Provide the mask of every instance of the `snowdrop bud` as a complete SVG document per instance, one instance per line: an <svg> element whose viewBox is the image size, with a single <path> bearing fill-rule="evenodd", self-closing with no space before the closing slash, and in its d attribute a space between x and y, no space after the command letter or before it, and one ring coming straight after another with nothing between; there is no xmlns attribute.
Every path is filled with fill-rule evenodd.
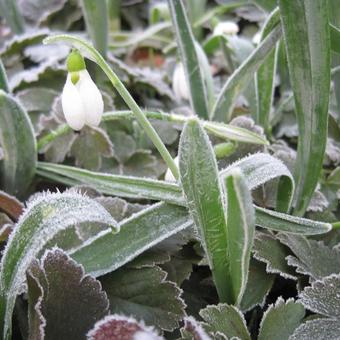
<svg viewBox="0 0 340 340"><path fill-rule="evenodd" d="M172 182L176 182L176 180L172 173L170 169L168 168L165 175L165 181ZM178 168L179 164L179 160L178 155L174 160L174 161Z"/></svg>
<svg viewBox="0 0 340 340"><path fill-rule="evenodd" d="M102 96L99 90L91 78L86 68L84 60L78 51L72 51L67 59L67 68L69 72L67 78L62 94L62 105L65 118L70 127L75 130L81 130L85 124L91 126L99 126L104 106Z"/></svg>
<svg viewBox="0 0 340 340"><path fill-rule="evenodd" d="M190 92L188 87L184 69L184 67L182 63L178 63L175 67L173 75L173 84L172 82L173 91L177 99L182 99L189 100L190 96Z"/></svg>
<svg viewBox="0 0 340 340"><path fill-rule="evenodd" d="M231 21L224 21L226 22L221 22L216 25L213 32L213 35L235 35L239 32L239 28L237 24Z"/></svg>

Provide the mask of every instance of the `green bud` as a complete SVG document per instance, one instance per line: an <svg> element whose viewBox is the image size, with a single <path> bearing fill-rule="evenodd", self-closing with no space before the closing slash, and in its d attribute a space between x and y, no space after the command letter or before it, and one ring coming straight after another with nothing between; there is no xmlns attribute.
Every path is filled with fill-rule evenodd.
<svg viewBox="0 0 340 340"><path fill-rule="evenodd" d="M74 85L76 85L77 81L78 83L79 77L79 73L77 72L70 72L71 80Z"/></svg>
<svg viewBox="0 0 340 340"><path fill-rule="evenodd" d="M231 154L235 152L236 148L236 146L234 143L230 142L224 142L226 143L221 143L214 146L214 150L215 152L216 158L220 159L226 157L230 156Z"/></svg>
<svg viewBox="0 0 340 340"><path fill-rule="evenodd" d="M68 57L66 62L67 64L67 68L68 72L77 72L86 69L86 67L84 59L78 50L72 50Z"/></svg>

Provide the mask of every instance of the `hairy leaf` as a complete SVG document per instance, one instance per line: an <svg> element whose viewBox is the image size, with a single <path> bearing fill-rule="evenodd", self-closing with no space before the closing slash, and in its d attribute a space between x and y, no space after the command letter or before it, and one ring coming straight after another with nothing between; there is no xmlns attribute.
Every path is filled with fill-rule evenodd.
<svg viewBox="0 0 340 340"><path fill-rule="evenodd" d="M307 321L297 328L295 332L291 335L290 340L306 340L317 339L338 340L340 337L340 324L338 319L319 318L321 319L311 320Z"/></svg>
<svg viewBox="0 0 340 340"><path fill-rule="evenodd" d="M109 302L105 292L101 290L101 286L100 282L88 275L85 275L83 268L65 254L62 250L56 248L45 253L40 262L34 259L27 272L27 278L29 302L29 307L30 339L44 338L49 339L72 339L83 337L91 328L95 322L99 320L107 314L109 307ZM40 290L39 294L35 293Z"/></svg>
<svg viewBox="0 0 340 340"><path fill-rule="evenodd" d="M1 332L6 339L10 337L10 331L12 314L16 296L22 291L22 285L25 279L25 272L33 258L36 257L50 239L60 231L65 229L70 226L80 223L87 222L98 223L110 225L114 231L118 231L119 227L106 210L96 202L90 199L75 193L69 192L67 193L44 194L39 196L34 200L30 202L27 209L18 222L7 243L0 265L0 318Z"/></svg>

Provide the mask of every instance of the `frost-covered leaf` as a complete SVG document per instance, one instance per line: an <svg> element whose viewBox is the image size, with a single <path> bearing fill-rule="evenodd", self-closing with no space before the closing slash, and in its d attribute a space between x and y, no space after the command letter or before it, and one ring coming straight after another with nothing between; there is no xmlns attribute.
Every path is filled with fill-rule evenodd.
<svg viewBox="0 0 340 340"><path fill-rule="evenodd" d="M107 316L103 319L97 322L94 327L87 335L87 340L114 340L118 339L123 340L161 340L165 338L159 336L155 330L151 327L145 326L143 322L139 322L133 318L115 314Z"/></svg>
<svg viewBox="0 0 340 340"><path fill-rule="evenodd" d="M111 226L114 231L118 231L119 227L115 221L103 207L98 203L86 197L73 192L68 192L64 193L46 194L39 195L29 203L27 209L21 217L10 237L2 257L0 267L0 318L1 332L5 338L9 336L10 332L12 313L16 297L22 290L22 286L25 279L25 273L32 259L38 255L48 241L54 237L57 233L73 225L80 223L88 222L104 224Z"/></svg>
<svg viewBox="0 0 340 340"><path fill-rule="evenodd" d="M135 153L136 149L136 143L132 137L123 131L119 130L118 130L110 132L109 130L109 134L113 147L113 154L117 160L121 163L125 162Z"/></svg>
<svg viewBox="0 0 340 340"><path fill-rule="evenodd" d="M138 319L142 319L149 325L154 325L165 330L172 330L178 326L178 322L182 319L185 314L184 309L185 305L180 296L182 291L172 282L166 280L166 272L162 271L158 266L136 269L131 269L123 268L105 276L101 280L104 289L107 293L110 303L110 309L112 313L131 315Z"/></svg>
<svg viewBox="0 0 340 340"><path fill-rule="evenodd" d="M313 193L313 195L308 206L307 211L324 211L328 207L329 203L327 199L323 193L321 191L317 190Z"/></svg>
<svg viewBox="0 0 340 340"><path fill-rule="evenodd" d="M211 305L200 311L200 315L204 321L203 326L206 331L214 337L220 333L224 335L229 339L234 337L239 338L243 340L251 340L246 324L243 314L234 306L225 304L220 304L218 305Z"/></svg>
<svg viewBox="0 0 340 340"><path fill-rule="evenodd" d="M4 212L9 216L15 221L17 220L22 213L24 208L23 204L16 198L3 191L0 191L0 210Z"/></svg>
<svg viewBox="0 0 340 340"><path fill-rule="evenodd" d="M27 113L18 102L15 98L1 90L0 91L0 142L3 153L3 159L0 166L0 186L7 192L19 197L24 195L28 189L35 174L37 157L36 154L36 142L31 121Z"/></svg>
<svg viewBox="0 0 340 340"><path fill-rule="evenodd" d="M110 140L105 131L99 128L95 127L87 127L82 130L73 143L70 151L71 155L75 157L77 166L85 168L91 170L98 170L101 166L101 157L109 157L113 155L113 148Z"/></svg>
<svg viewBox="0 0 340 340"><path fill-rule="evenodd" d="M83 268L70 258L61 250L56 248L45 253L40 262L34 259L27 271L27 277L29 304L30 339L37 339L42 338L51 339L74 339L84 337L94 324L108 313L109 303L105 292L101 290L101 283L89 275L85 275Z"/></svg>
<svg viewBox="0 0 340 340"><path fill-rule="evenodd" d="M276 273L280 275L285 278L296 280L296 276L294 271L287 263L286 257L290 254L288 249L282 244L272 235L258 232L255 237L253 250L254 252L254 258L262 262L266 263L266 269L268 273Z"/></svg>
<svg viewBox="0 0 340 340"><path fill-rule="evenodd" d="M184 320L184 325L182 329L181 327L181 333L182 337L181 340L211 340L211 337L207 335L207 334L199 322L198 322L192 317L186 317Z"/></svg>
<svg viewBox="0 0 340 340"><path fill-rule="evenodd" d="M245 312L251 309L257 305L263 306L265 302L267 296L271 289L274 282L275 277L276 276L266 272L266 268L265 264L255 260L251 260L250 262L248 278L247 285L240 305L240 309Z"/></svg>
<svg viewBox="0 0 340 340"><path fill-rule="evenodd" d="M329 247L320 241L310 240L300 235L280 234L277 237L282 243L291 249L295 256L290 255L286 258L289 265L296 267L296 271L303 274L308 275L317 280L334 273L340 273L340 251Z"/></svg>
<svg viewBox="0 0 340 340"><path fill-rule="evenodd" d="M307 321L297 328L293 334L288 340L317 340L321 339L334 340L338 340L340 337L340 323L338 319L319 318L321 319L311 320Z"/></svg>
<svg viewBox="0 0 340 340"><path fill-rule="evenodd" d="M301 323L303 318L304 318L305 312L304 308L302 304L293 300L294 299L289 299L285 302L280 296L275 304L270 305L264 314L261 322L258 340L278 339L287 340L294 331Z"/></svg>
<svg viewBox="0 0 340 340"><path fill-rule="evenodd" d="M340 275L333 274L320 280L313 282L311 286L305 288L300 295L300 300L305 307L305 308L314 312L334 319L335 318L340 319Z"/></svg>

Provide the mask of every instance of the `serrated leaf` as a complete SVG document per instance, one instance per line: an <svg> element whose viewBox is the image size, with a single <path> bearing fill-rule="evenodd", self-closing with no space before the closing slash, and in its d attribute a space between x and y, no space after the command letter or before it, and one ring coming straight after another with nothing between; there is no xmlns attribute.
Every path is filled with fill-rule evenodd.
<svg viewBox="0 0 340 340"><path fill-rule="evenodd" d="M70 153L76 158L76 165L91 170L98 170L101 166L101 157L109 157L113 155L113 147L111 142L108 136L105 131L99 128L95 127L87 127L84 129L82 129L80 133L75 140L72 145Z"/></svg>
<svg viewBox="0 0 340 340"><path fill-rule="evenodd" d="M222 187L218 177L217 163L208 137L200 126L198 121L193 120L188 122L183 131L181 136L179 150L179 166L181 182L188 206L190 214L194 221L202 242L219 296L221 301L229 301L235 303L235 296L232 296L228 286L227 278L230 277L229 268L227 229L227 222L223 204Z"/></svg>
<svg viewBox="0 0 340 340"><path fill-rule="evenodd" d="M145 339L154 340L161 340L165 338L158 336L158 335L153 328L145 326L143 322L139 322L131 317L127 317L116 314L107 316L103 319L97 322L94 327L87 335L87 340L101 340L128 339L141 340Z"/></svg>
<svg viewBox="0 0 340 340"><path fill-rule="evenodd" d="M305 308L319 314L329 317L333 319L336 318L340 319L340 275L333 274L320 280L313 282L311 286L305 288L300 295L300 299L301 303L305 306Z"/></svg>
<svg viewBox="0 0 340 340"><path fill-rule="evenodd" d="M143 210L120 223L121 230L118 234L114 235L108 230L102 232L90 239L78 249L72 251L71 255L77 262L82 264L86 271L96 276L103 275L112 271L122 266L156 244L184 229L192 225L192 223L185 209L167 204L160 203Z"/></svg>
<svg viewBox="0 0 340 340"><path fill-rule="evenodd" d="M36 339L42 338L51 339L74 339L82 337L89 331L95 322L99 320L107 314L109 307L109 302L105 293L101 288L100 282L88 275L85 275L83 268L65 254L62 250L56 248L45 253L40 262L35 259L31 264L27 273L27 278L29 302L29 314L30 332L29 339ZM40 294L35 293L40 290Z"/></svg>
<svg viewBox="0 0 340 340"><path fill-rule="evenodd" d="M295 256L290 255L286 258L288 265L296 267L296 271L303 274L311 276L314 279L321 279L324 277L340 271L340 251L336 249L328 247L321 241L310 240L304 237L299 235L279 234L277 237L281 242L291 249Z"/></svg>
<svg viewBox="0 0 340 340"><path fill-rule="evenodd" d="M290 77L294 94L299 131L298 153L295 171L296 180L295 205L294 213L302 216L306 209L317 184L322 165L327 138L327 125L329 96L324 94L330 91L330 47L328 9L327 3L322 0L311 1L307 0L288 1L280 0L279 3L286 48Z"/></svg>
<svg viewBox="0 0 340 340"><path fill-rule="evenodd" d="M58 232L78 223L87 222L107 224L115 231L120 230L117 224L103 207L96 202L90 199L75 193L69 192L67 193L44 194L39 196L34 200L30 202L27 209L20 219L9 239L1 260L0 269L0 318L1 332L6 340L10 337L10 331L12 314L16 297L22 290L22 285L25 279L25 273L32 259L38 255L48 241L54 237Z"/></svg>
<svg viewBox="0 0 340 340"><path fill-rule="evenodd" d="M258 305L262 306L265 302L267 296L273 285L275 276L271 274L266 271L266 266L262 263L253 259L250 261L248 279L245 291L241 301L240 308L243 312L249 311L249 310Z"/></svg>
<svg viewBox="0 0 340 340"><path fill-rule="evenodd" d="M20 197L24 195L30 185L35 173L37 155L36 154L36 142L32 125L27 113L15 99L10 95L0 90L0 141L4 155L1 168L2 168L0 180L1 186L5 191L16 196Z"/></svg>
<svg viewBox="0 0 340 340"><path fill-rule="evenodd" d="M278 339L287 340L294 331L301 323L305 315L305 311L303 305L297 301L296 303L293 299L289 299L285 302L282 298L278 298L275 304L270 305L266 311L262 319L259 333L258 340Z"/></svg>
<svg viewBox="0 0 340 340"><path fill-rule="evenodd" d="M181 291L174 283L166 280L166 272L162 271L158 266L148 268L132 269L122 268L102 278L101 281L104 289L107 293L110 301L110 309L112 313L131 315L138 319L142 319L149 325L154 325L162 329L170 331L177 327L179 322L185 314L184 309L185 305L183 301L180 297Z"/></svg>
<svg viewBox="0 0 340 340"><path fill-rule="evenodd" d="M239 338L243 340L250 340L251 338L247 328L245 320L243 315L235 306L224 304L220 304L215 306L211 305L200 311L199 313L205 322L203 324L204 329L208 332L214 336L220 333L224 335L229 339L234 337Z"/></svg>
<svg viewBox="0 0 340 340"><path fill-rule="evenodd" d="M254 258L262 262L266 263L266 269L268 273L276 273L280 275L285 278L296 280L296 276L294 271L287 263L286 257L289 255L288 249L282 244L272 235L258 232L255 237L254 242Z"/></svg>
<svg viewBox="0 0 340 340"><path fill-rule="evenodd" d="M173 25L175 29L182 63L183 63L187 81L189 85L191 105L194 112L201 118L207 119L209 114L208 109L209 105L208 104L206 89L201 69L199 66L199 58L195 46L195 42L187 16L184 7L183 0L169 0L168 3L172 19Z"/></svg>
<svg viewBox="0 0 340 340"><path fill-rule="evenodd" d="M251 80L254 74L265 60L276 44L281 37L281 28L278 24L249 56L231 76L224 85L219 94L213 109L212 116L213 119L223 122L229 121L231 117L236 98L237 98L241 91Z"/></svg>
<svg viewBox="0 0 340 340"><path fill-rule="evenodd" d="M106 1L100 1L94 2L91 0L82 0L81 2L83 14L85 19L86 27L88 33L95 47L101 54L105 58L107 53L108 43L108 5Z"/></svg>
<svg viewBox="0 0 340 340"><path fill-rule="evenodd" d="M313 339L318 340L316 339L338 340L340 337L340 325L339 320L328 319L320 318L321 319L311 320L307 321L297 328L293 334L288 340L309 340Z"/></svg>

